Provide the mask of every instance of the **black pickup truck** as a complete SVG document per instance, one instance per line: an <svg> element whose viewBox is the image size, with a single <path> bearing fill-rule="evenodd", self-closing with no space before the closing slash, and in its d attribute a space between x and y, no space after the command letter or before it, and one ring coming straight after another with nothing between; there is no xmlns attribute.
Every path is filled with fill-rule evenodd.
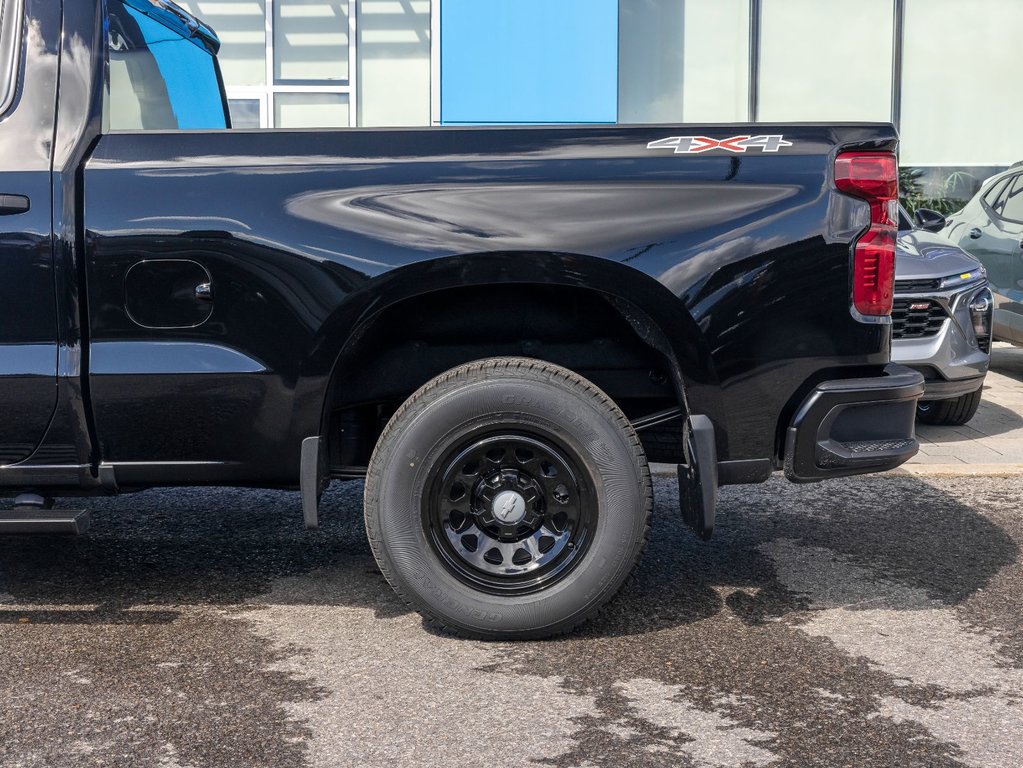
<svg viewBox="0 0 1023 768"><path fill-rule="evenodd" d="M50 509L53 497L116 493L156 486L233 485L300 489L305 525L317 527L321 491L330 480L365 479L366 528L381 570L396 590L432 622L474 637L537 637L565 632L596 612L629 579L648 537L652 502L648 461L678 465L682 514L701 536L710 536L719 485L762 482L779 470L796 483L889 469L915 454L914 410L923 385L919 374L889 364L897 187L895 130L887 124L463 128L308 131L231 131L213 30L166 0L0 0L0 484L16 502L0 516L2 532L82 531L84 514Z"/></svg>

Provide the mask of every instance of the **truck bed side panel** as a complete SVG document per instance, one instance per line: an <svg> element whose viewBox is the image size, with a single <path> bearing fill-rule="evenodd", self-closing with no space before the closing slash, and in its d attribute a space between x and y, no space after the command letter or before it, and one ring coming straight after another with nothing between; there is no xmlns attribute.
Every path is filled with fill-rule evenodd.
<svg viewBox="0 0 1023 768"><path fill-rule="evenodd" d="M889 330L856 322L849 312L849 243L857 213L832 188L830 170L838 146L893 149L895 137L889 125L817 126L770 126L793 145L776 152L676 154L647 146L668 136L690 134L718 137L765 132L764 126L553 128L111 134L102 138L85 170L85 213L93 353L92 390L101 450L106 461L230 461L234 479L294 480L300 439L317 430L324 386L346 336L361 318L390 301L456 283L545 281L586 286L633 301L663 328L683 366L691 405L721 426L720 459L774 456L777 421L798 387L823 369L877 367L888 361ZM125 274L140 259L192 259L209 270L215 294L211 319L195 328L143 328L125 310ZM192 361L204 349L210 362L200 371Z"/></svg>

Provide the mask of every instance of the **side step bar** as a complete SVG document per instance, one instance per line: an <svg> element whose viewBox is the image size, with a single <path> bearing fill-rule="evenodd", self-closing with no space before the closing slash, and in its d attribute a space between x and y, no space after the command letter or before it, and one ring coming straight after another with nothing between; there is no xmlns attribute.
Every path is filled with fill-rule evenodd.
<svg viewBox="0 0 1023 768"><path fill-rule="evenodd" d="M91 522L91 513L87 510L57 510L43 509L36 506L18 506L7 510L0 510L0 535L15 534L64 534L79 535L84 533L89 529Z"/></svg>

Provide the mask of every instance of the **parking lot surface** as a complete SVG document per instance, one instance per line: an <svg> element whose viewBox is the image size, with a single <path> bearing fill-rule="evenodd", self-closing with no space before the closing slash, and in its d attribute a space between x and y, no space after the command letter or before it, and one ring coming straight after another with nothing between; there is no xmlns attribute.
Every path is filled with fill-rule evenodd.
<svg viewBox="0 0 1023 768"><path fill-rule="evenodd" d="M394 596L372 562L361 522L361 483L336 486L326 495L323 531L305 534L295 493L234 490L153 491L96 502L94 529L82 539L0 538L0 766L162 766L166 768L250 766L845 766L1018 766L1023 764L1023 582L1018 552L1023 537L1019 477L946 478L899 475L796 487L777 479L764 486L723 488L720 527L711 543L701 543L681 525L672 479L657 478L654 534L635 583L596 621L571 637L549 642L479 644L432 633Z"/></svg>
<svg viewBox="0 0 1023 768"><path fill-rule="evenodd" d="M906 465L909 471L920 474L971 474L1010 471L1023 474L1023 350L1004 343L996 343L992 351L991 369L985 380L983 398L977 413L968 424L957 427L918 425L917 430L921 445L920 453Z"/></svg>

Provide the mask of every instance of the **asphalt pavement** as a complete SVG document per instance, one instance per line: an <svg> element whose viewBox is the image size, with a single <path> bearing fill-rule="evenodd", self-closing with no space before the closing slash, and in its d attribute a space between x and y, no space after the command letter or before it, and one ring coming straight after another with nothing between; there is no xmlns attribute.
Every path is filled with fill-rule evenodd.
<svg viewBox="0 0 1023 768"><path fill-rule="evenodd" d="M723 488L719 529L710 543L701 543L681 525L672 479L657 477L654 534L635 583L584 631L558 641L520 643L475 643L433 633L396 599L372 562L361 522L361 482L336 485L325 498L323 531L304 533L297 493L235 490L152 491L94 502L95 526L85 538L0 538L0 766L140 766L229 768L235 766L491 766L1020 766L1023 762L1023 583L1019 552L1023 536L1019 477L956 478L891 475L798 487L777 479L763 486Z"/></svg>
<svg viewBox="0 0 1023 768"><path fill-rule="evenodd" d="M763 486L722 488L718 529L711 543L699 542L680 522L676 483L668 473L656 476L654 530L636 581L595 621L570 637L546 642L480 644L432 632L394 596L370 557L362 522L361 483L336 484L324 498L322 531L305 533L297 493L231 489L159 490L88 502L95 526L84 538L0 538L0 768L107 766L178 768L506 767L753 766L974 766L1016 768L1023 765L1023 401L1023 350L997 346L980 412L967 428L922 428L923 452L904 469L884 475L797 487L777 478Z"/></svg>

